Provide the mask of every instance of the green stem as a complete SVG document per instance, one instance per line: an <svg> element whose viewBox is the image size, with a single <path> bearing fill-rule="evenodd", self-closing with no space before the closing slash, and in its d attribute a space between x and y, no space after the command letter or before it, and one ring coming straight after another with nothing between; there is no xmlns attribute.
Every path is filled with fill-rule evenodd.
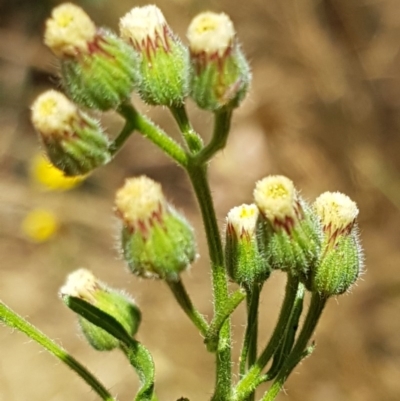
<svg viewBox="0 0 400 401"><path fill-rule="evenodd" d="M120 347L135 370L139 378L141 385L139 390L134 399L134 401L152 401L157 399L154 393L154 364L150 353L142 344L132 338L129 344L121 343Z"/></svg>
<svg viewBox="0 0 400 401"><path fill-rule="evenodd" d="M299 283L298 278L291 276L288 272L288 277L287 282L285 296L281 309L277 324L271 337L267 345L256 362L239 382L235 389L235 400L238 401L245 400L249 395L253 393L256 388L263 380L261 373L277 349L283 338L284 333L292 311L298 289Z"/></svg>
<svg viewBox="0 0 400 401"><path fill-rule="evenodd" d="M256 361L257 357L258 328L258 314L260 294L261 290L261 286L255 285L252 291L251 300L248 306L248 324L252 325L252 329L250 333L249 347L248 356L248 368L252 367Z"/></svg>
<svg viewBox="0 0 400 401"><path fill-rule="evenodd" d="M275 378L286 359L292 349L298 327L300 318L303 308L303 304L305 292L305 288L303 284L299 283L298 289L295 300L293 309L286 328L284 336L284 340L280 344L277 351L275 352L274 357L273 363L266 376L270 380Z"/></svg>
<svg viewBox="0 0 400 401"><path fill-rule="evenodd" d="M133 132L135 128L135 126L132 121L128 119L120 133L110 145L109 150L112 156L114 156L122 147Z"/></svg>
<svg viewBox="0 0 400 401"><path fill-rule="evenodd" d="M212 271L212 279L214 303L214 316L223 314L225 306L229 299L227 278L224 263L224 257L221 238L219 231L207 176L206 167L191 160L187 168L188 173L194 189L200 207L208 245ZM220 333L218 348L216 354L217 373L216 376L216 389L212 400L225 400L229 399L231 391L231 345L230 320L228 319L224 324Z"/></svg>
<svg viewBox="0 0 400 401"><path fill-rule="evenodd" d="M310 306L303 326L298 338L293 349L287 358L271 387L262 399L264 401L273 401L276 397L290 374L299 362L312 351L313 347L306 348L309 341L316 327L327 302L327 298L323 297L316 292L312 294Z"/></svg>
<svg viewBox="0 0 400 401"><path fill-rule="evenodd" d="M239 371L240 377L244 376L248 368L252 367L256 361L257 355L258 320L258 311L260 292L260 288L257 284L250 288L246 288L247 295L246 299L247 303L247 322L242 349L240 360Z"/></svg>
<svg viewBox="0 0 400 401"><path fill-rule="evenodd" d="M195 307L194 307L181 279L177 281L166 281L174 296L178 303L186 314L199 330L201 334L205 337L209 329L208 324L203 315L199 313Z"/></svg>
<svg viewBox="0 0 400 401"><path fill-rule="evenodd" d="M203 147L203 140L193 128L188 118L184 105L179 106L170 106L170 110L174 117L178 125L187 145L189 150L194 154L200 151Z"/></svg>
<svg viewBox="0 0 400 401"><path fill-rule="evenodd" d="M142 133L142 135L151 141L168 155L179 164L184 167L186 167L188 162L186 153L179 144L170 137L161 129L148 119L139 113L137 111L130 103L124 103L119 106L118 111L131 125L135 129Z"/></svg>
<svg viewBox="0 0 400 401"><path fill-rule="evenodd" d="M208 351L213 352L217 351L218 345L219 334L222 327L225 322L237 307L243 300L246 296L244 291L241 288L233 293L229 298L223 310L219 314L215 315L211 323L205 339L204 341L207 347Z"/></svg>
<svg viewBox="0 0 400 401"><path fill-rule="evenodd" d="M21 331L67 365L74 371L105 401L116 401L102 384L82 365L74 358L70 355L61 347L16 313L3 303L0 300L0 320L10 327Z"/></svg>
<svg viewBox="0 0 400 401"><path fill-rule="evenodd" d="M203 164L209 161L215 154L217 152L225 147L229 133L232 114L232 109L224 109L215 113L215 117L214 130L212 138L209 144L200 151L196 157L197 164Z"/></svg>

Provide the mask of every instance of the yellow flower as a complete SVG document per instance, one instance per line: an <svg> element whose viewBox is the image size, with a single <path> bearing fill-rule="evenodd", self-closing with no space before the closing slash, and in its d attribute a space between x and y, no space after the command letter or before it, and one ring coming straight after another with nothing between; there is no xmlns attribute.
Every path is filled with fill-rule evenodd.
<svg viewBox="0 0 400 401"><path fill-rule="evenodd" d="M59 227L59 223L54 213L48 210L42 209L34 209L27 214L22 222L21 228L24 235L32 241L38 243L47 241L53 237L56 233Z"/></svg>
<svg viewBox="0 0 400 401"><path fill-rule="evenodd" d="M63 172L57 168L42 154L36 154L32 160L30 171L30 174L33 182L37 183L44 189L50 191L63 191L68 190L76 186L82 182L88 175L77 176L73 177L69 177L65 176Z"/></svg>

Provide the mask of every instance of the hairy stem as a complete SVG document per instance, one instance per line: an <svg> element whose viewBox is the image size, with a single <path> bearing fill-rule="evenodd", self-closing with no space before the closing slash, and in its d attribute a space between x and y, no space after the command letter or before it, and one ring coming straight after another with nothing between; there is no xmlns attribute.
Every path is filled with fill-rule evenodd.
<svg viewBox="0 0 400 401"><path fill-rule="evenodd" d="M273 401L281 390L283 385L292 371L301 360L312 352L313 347L309 348L306 348L309 341L318 323L326 304L327 298L322 297L321 295L315 292L312 296L310 306L301 331L293 349L287 358L272 385L262 400L265 401Z"/></svg>
<svg viewBox="0 0 400 401"><path fill-rule="evenodd" d="M0 301L0 320L10 327L19 330L25 334L67 365L81 377L104 401L116 401L107 390L86 368L70 355L60 346L41 332L35 327L9 308L4 303Z"/></svg>
<svg viewBox="0 0 400 401"><path fill-rule="evenodd" d="M203 140L193 128L188 118L184 105L180 106L171 106L170 110L176 121L184 138L188 148L191 153L195 154L200 151L203 147Z"/></svg>
<svg viewBox="0 0 400 401"><path fill-rule="evenodd" d="M264 368L274 354L283 338L284 333L291 315L299 284L298 278L291 276L288 272L288 277L287 282L285 296L281 309L277 324L271 337L267 345L256 362L239 382L235 389L235 400L239 401L244 400L248 397L263 380L261 373Z"/></svg>
<svg viewBox="0 0 400 401"><path fill-rule="evenodd" d="M203 164L209 161L215 154L217 152L225 147L229 133L232 114L232 109L224 109L215 113L215 117L214 130L212 138L209 144L200 151L196 157L197 163L199 164Z"/></svg>
<svg viewBox="0 0 400 401"><path fill-rule="evenodd" d="M186 314L199 330L201 334L205 337L209 329L208 324L203 315L194 307L190 298L185 288L180 278L178 281L166 281L173 294L178 303Z"/></svg>
<svg viewBox="0 0 400 401"><path fill-rule="evenodd" d="M251 288L246 288L247 295L246 299L247 303L247 322L246 327L240 360L240 365L239 369L240 377L244 376L248 368L249 368L255 364L257 357L257 349L258 327L258 311L260 292L260 287L256 285Z"/></svg>
<svg viewBox="0 0 400 401"><path fill-rule="evenodd" d="M119 106L118 111L131 125L135 129L139 131L142 135L151 141L179 164L185 168L187 164L187 155L180 145L165 133L162 129L158 127L150 120L142 115L129 103L124 103Z"/></svg>
<svg viewBox="0 0 400 401"><path fill-rule="evenodd" d="M212 271L212 279L214 303L214 316L222 314L229 298L226 272L224 265L224 257L221 238L217 222L210 189L207 177L206 166L191 162L188 166L187 170L193 186L200 207L206 234ZM219 340L216 355L217 362L216 389L212 400L225 400L229 399L231 391L231 344L230 321L228 318L220 332Z"/></svg>

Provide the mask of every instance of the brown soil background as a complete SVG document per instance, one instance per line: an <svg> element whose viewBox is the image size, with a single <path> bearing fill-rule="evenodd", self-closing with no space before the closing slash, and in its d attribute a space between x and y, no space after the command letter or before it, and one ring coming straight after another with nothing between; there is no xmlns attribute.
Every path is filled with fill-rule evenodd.
<svg viewBox="0 0 400 401"><path fill-rule="evenodd" d="M245 2L180 0L155 2L161 7L174 30L184 38L187 25L196 12L206 9L227 12L232 18L253 69L253 86L243 106L235 114L229 145L211 164L210 177L221 230L227 211L233 206L250 201L254 182L266 174L277 173L289 175L310 201L324 190L339 190L348 194L359 203L361 235L366 255L366 272L350 294L331 300L315 335L317 346L313 356L295 370L278 399L294 401L398 401L400 397L400 221L398 212L400 204L400 9L398 0L249 0ZM41 43L44 21L57 1L0 0L0 298L65 347L99 376L120 400L132 399L137 386L137 378L121 355L94 352L78 335L74 316L56 297L67 273L84 265L113 287L125 289L134 295L144 314L139 338L153 353L157 368L157 390L161 400L174 400L184 395L196 401L209 399L213 386L213 357L205 352L200 336L180 310L162 282L139 280L128 273L115 248L117 228L112 212L113 194L127 176L146 174L162 183L167 194L197 228L200 258L184 278L198 308L209 316L212 309L206 249L197 207L184 174L156 149L138 135L134 136L110 165L95 172L83 186L68 193L42 193L28 179L28 162L40 147L29 121L29 106L38 93L55 85L57 70L54 58ZM0 401L34 401L98 400L97 396L71 371L21 334L0 326ZM39 206L52 208L62 220L62 229L52 241L38 246L29 242L21 235L20 222L28 211ZM264 344L274 324L283 295L284 277L275 273L264 289L261 308L261 339ZM85 7L97 23L116 29L119 17L138 3L88 0L77 2ZM135 102L157 122L176 136L176 128L166 110L150 108ZM190 106L193 123L207 141L213 119ZM234 315L235 345L234 352L237 357L244 321L243 308ZM110 112L103 120L110 133L116 133L122 122Z"/></svg>

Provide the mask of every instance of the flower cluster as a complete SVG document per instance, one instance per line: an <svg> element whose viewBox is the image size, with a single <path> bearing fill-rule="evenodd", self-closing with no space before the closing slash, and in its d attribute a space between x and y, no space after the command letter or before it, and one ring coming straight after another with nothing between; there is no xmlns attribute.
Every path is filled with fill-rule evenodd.
<svg viewBox="0 0 400 401"><path fill-rule="evenodd" d="M214 111L237 107L246 94L250 79L249 68L237 42L232 22L225 14L203 13L195 18L188 29L189 47L185 46L171 29L160 10L155 6L135 7L120 19L120 36L102 28L98 28L85 12L79 7L67 2L55 8L46 24L45 43L59 59L62 85L69 98L54 90L41 94L32 106L32 122L40 135L50 161L68 176L87 174L95 168L108 163L112 156L109 140L98 122L81 108L86 108L103 111L122 108L135 90L147 104L182 107L187 97L191 96L201 108Z"/></svg>
<svg viewBox="0 0 400 401"><path fill-rule="evenodd" d="M182 274L198 258L193 226L168 202L160 184L147 176L129 177L115 195L114 211L120 224L119 250L131 273L141 278L162 280L172 292L179 305L201 333L208 351L216 355L216 387L213 400L253 401L255 388L266 380L276 380L263 400L273 400L292 370L312 349L308 344L328 299L348 291L362 272L363 257L357 230L358 207L350 198L340 193L325 192L311 204L304 200L289 178L277 175L268 176L255 183L252 203L235 207L227 214L224 241L220 234L207 176L208 162L226 144L233 112L241 103L249 88L251 73L238 41L232 21L225 13L204 12L195 17L187 29L187 47L173 31L160 10L154 5L134 8L120 19L118 35L105 28L99 28L82 9L68 2L55 8L46 24L45 43L59 60L63 93L51 90L39 95L32 105L32 122L39 135L47 156L33 166L32 175L47 188L64 190L82 181L95 169L109 163L133 132L137 131L152 142L187 172L202 213L209 251L213 294L213 315L209 321L195 308L182 282ZM121 349L137 372L141 382L136 401L154 400L154 365L150 352L135 338L141 315L134 302L125 294L108 287L87 270L80 269L70 275L59 294L67 306L79 315L80 326L88 342L97 350ZM265 282L276 271L284 272L287 278L285 297L276 327L263 351L258 355L257 342L260 293ZM239 364L239 382L233 388L230 315L245 298L247 309L247 322ZM182 135L179 142L138 111L130 100L135 91L146 104L169 108ZM209 143L204 145L203 140L191 125L184 105L188 97L214 117L214 131ZM47 239L58 227L44 212L32 216L25 222L25 231L39 242ZM114 109L125 121L122 131L111 139L99 122L99 114ZM311 293L311 301L305 318L301 320L306 289ZM97 383L94 388L107 399L113 399ZM229 279L240 287L234 292L230 290ZM263 370L272 359L270 370L264 375Z"/></svg>
<svg viewBox="0 0 400 401"><path fill-rule="evenodd" d="M286 271L302 280L309 290L316 291L325 297L338 295L348 290L361 273L363 258L359 242L356 218L358 211L356 204L344 194L327 192L319 196L313 205L309 205L299 194L291 180L283 176L269 176L257 182L254 191L254 205L244 205L234 208L228 213L226 231L226 250L228 270L231 278L239 284L258 280L261 285L269 275L271 269ZM239 255L249 253L246 247L251 242L252 256L248 260ZM264 274L254 274L261 269ZM263 263L258 262L261 254Z"/></svg>

